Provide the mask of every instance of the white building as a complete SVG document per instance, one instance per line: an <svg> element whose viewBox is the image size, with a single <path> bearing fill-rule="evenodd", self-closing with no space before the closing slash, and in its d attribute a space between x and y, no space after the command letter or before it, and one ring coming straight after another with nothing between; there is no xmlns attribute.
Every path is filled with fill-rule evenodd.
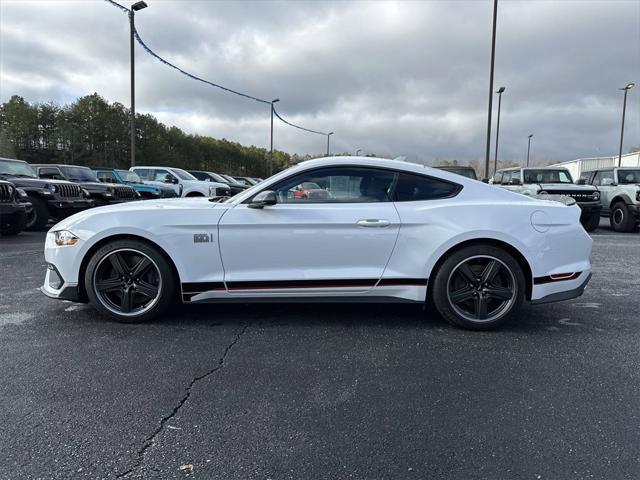
<svg viewBox="0 0 640 480"><path fill-rule="evenodd" d="M584 158L558 163L550 166L557 167L563 167L568 169L574 179L579 178L580 174L585 171L618 166L618 156L613 156L609 157L604 157ZM624 154L621 158L621 166L625 166L640 167L640 152L636 152L634 153Z"/></svg>

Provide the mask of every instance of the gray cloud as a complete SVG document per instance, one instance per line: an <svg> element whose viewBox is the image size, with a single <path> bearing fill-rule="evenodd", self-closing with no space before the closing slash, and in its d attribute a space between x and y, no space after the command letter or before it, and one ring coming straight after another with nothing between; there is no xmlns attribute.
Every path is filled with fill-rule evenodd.
<svg viewBox="0 0 640 480"><path fill-rule="evenodd" d="M235 2L147 0L151 7L136 15L137 28L149 46L174 63L205 78L263 98L282 98L278 109L291 120L321 131L334 130L333 151L371 151L384 155L402 155L428 162L443 158L476 159L484 157L490 38L491 5L489 1L339 2ZM632 80L640 84L640 2L633 0L500 1L496 66L496 87L505 85L501 123L500 158L519 160L526 154L526 135L534 132L533 157L542 160L567 160L575 157L613 154L617 150L622 95L618 88ZM0 5L0 102L17 93L32 101L54 100L62 103L96 90L110 100L128 104L128 25L126 15L103 1L3 1ZM268 146L269 107L235 97L184 77L137 49L137 108L193 133L223 137L244 143ZM291 152L319 154L325 147L325 139L276 123L275 147ZM629 94L625 149L640 144L640 87Z"/></svg>

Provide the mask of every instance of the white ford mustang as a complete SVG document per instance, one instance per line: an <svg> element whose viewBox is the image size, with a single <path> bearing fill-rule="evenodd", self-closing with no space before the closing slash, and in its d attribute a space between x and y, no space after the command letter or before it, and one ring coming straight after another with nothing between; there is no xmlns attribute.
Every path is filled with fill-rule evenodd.
<svg viewBox="0 0 640 480"><path fill-rule="evenodd" d="M580 208L555 202L536 200L448 172L401 161L352 157L334 157L302 162L220 204L202 198L154 200L90 209L63 220L48 232L44 253L48 267L42 291L50 297L89 302L99 311L119 321L145 321L163 312L172 302L271 301L299 301L432 302L443 317L462 328L479 329L493 328L514 314L525 300L535 303L555 302L580 296L591 276L590 253L592 241L579 223Z"/></svg>

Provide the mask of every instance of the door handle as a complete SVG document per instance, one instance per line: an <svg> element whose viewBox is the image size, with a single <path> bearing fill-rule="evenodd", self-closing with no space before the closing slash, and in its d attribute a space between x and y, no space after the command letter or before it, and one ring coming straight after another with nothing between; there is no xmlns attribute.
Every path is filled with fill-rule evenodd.
<svg viewBox="0 0 640 480"><path fill-rule="evenodd" d="M379 228L384 227L388 227L391 223L390 221L382 219L364 219L357 221L357 226L368 227Z"/></svg>

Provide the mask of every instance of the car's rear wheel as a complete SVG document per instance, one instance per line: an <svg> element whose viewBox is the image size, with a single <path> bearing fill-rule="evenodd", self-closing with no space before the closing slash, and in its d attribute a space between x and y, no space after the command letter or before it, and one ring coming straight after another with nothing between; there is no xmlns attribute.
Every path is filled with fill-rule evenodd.
<svg viewBox="0 0 640 480"><path fill-rule="evenodd" d="M141 322L151 320L170 306L173 301L176 288L176 280L170 264L156 248L144 242L136 240L116 240L102 247L94 253L87 266L85 277L85 288L90 301L95 308L105 315L120 322Z"/></svg>
<svg viewBox="0 0 640 480"><path fill-rule="evenodd" d="M635 226L635 220L629 209L625 203L620 201L615 203L611 209L610 222L612 229L617 232L630 232L634 230Z"/></svg>
<svg viewBox="0 0 640 480"><path fill-rule="evenodd" d="M503 249L490 245L474 245L457 250L445 260L437 271L433 284L433 301L439 313L449 322L460 327L473 330L488 330L503 324L515 312L520 308L525 296L526 283L522 268L516 259Z"/></svg>

